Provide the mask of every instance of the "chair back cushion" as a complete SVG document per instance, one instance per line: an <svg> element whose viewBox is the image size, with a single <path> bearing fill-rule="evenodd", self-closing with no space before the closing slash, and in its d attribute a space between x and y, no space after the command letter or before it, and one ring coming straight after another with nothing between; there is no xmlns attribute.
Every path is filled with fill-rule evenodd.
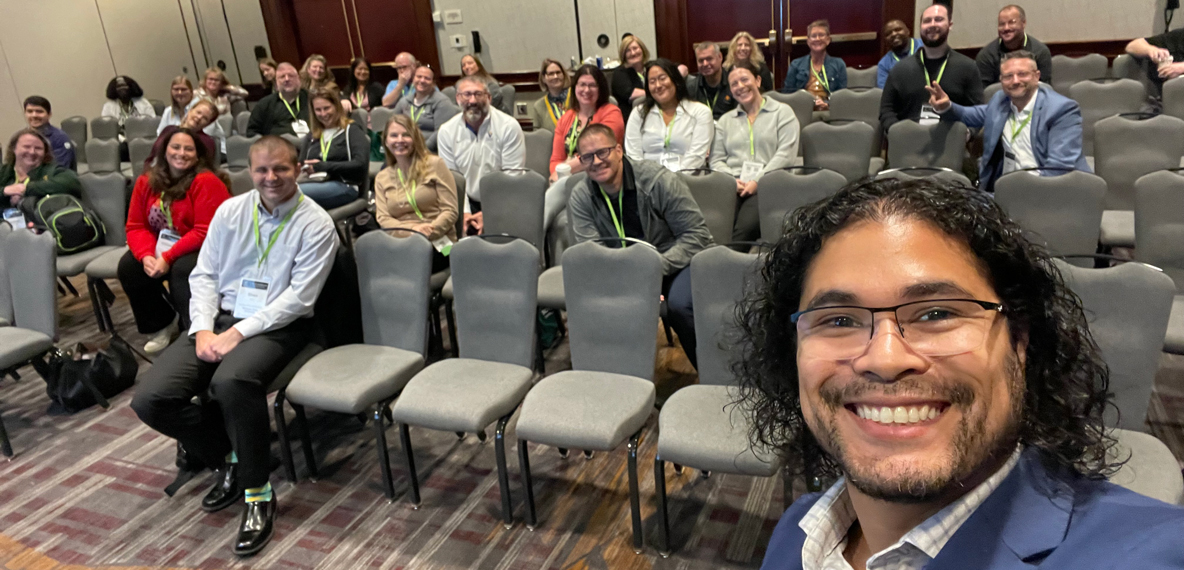
<svg viewBox="0 0 1184 570"><path fill-rule="evenodd" d="M1100 120L1095 127L1095 172L1107 182L1106 210L1135 210L1135 182L1142 176L1160 170L1179 167L1181 156L1184 152L1184 137L1179 136L1184 130L1184 120L1165 115L1161 115L1141 120L1115 116Z"/></svg>
<svg viewBox="0 0 1184 570"><path fill-rule="evenodd" d="M121 172L119 141L113 138L96 138L89 139L85 144L88 168L88 172L97 173L117 173Z"/></svg>
<svg viewBox="0 0 1184 570"><path fill-rule="evenodd" d="M56 341L58 316L56 297L56 246L53 236L49 233L36 234L24 229L14 231L4 240L5 264L10 268L19 268L19 271L9 271L8 278L15 326L43 333Z"/></svg>
<svg viewBox="0 0 1184 570"><path fill-rule="evenodd" d="M841 174L828 170L820 170L805 175L779 170L767 174L759 179L757 197L760 214L761 240L775 244L780 238L786 216L799 208L832 195L847 184L847 180Z"/></svg>
<svg viewBox="0 0 1184 570"><path fill-rule="evenodd" d="M1069 96L1071 86L1082 81L1104 78L1108 72L1108 61L1106 57L1099 54L1089 54L1082 57L1071 57L1063 55L1057 55L1052 57L1052 86L1060 94Z"/></svg>
<svg viewBox="0 0 1184 570"><path fill-rule="evenodd" d="M430 290L429 283L433 245L419 233L372 231L359 238L355 245L362 312L363 337L366 344L387 346L424 354L427 340L427 315Z"/></svg>
<svg viewBox="0 0 1184 570"><path fill-rule="evenodd" d="M712 172L705 175L692 175L685 173L679 174L687 185L692 197L703 214L707 227L715 243L720 244L730 243L732 239L737 203L736 179L730 175L720 172Z"/></svg>
<svg viewBox="0 0 1184 570"><path fill-rule="evenodd" d="M506 234L526 240L537 249L543 246L543 220L544 198L547 188L547 179L541 174L530 171L518 172L495 172L487 174L481 179L481 204L485 234Z"/></svg>
<svg viewBox="0 0 1184 570"><path fill-rule="evenodd" d="M525 240L515 239L503 244L477 237L468 237L455 244L450 255L460 357L513 364L529 368L533 364L538 276L538 251Z"/></svg>
<svg viewBox="0 0 1184 570"><path fill-rule="evenodd" d="M1140 82L1129 79L1122 79L1110 82L1081 81L1070 87L1070 95L1079 104L1082 118L1082 149L1085 156L1094 156L1096 144L1095 126L1099 120L1119 114L1139 112L1146 100L1146 89Z"/></svg>
<svg viewBox="0 0 1184 570"><path fill-rule="evenodd" d="M126 181L121 174L111 172L100 174L89 172L79 176L83 201L97 213L105 227L105 245L122 246L126 244L127 202L125 198Z"/></svg>
<svg viewBox="0 0 1184 570"><path fill-rule="evenodd" d="M737 338L735 315L736 304L761 278L758 269L759 255L742 253L723 246L714 246L696 254L691 261L692 294L695 317L695 326L699 379L700 384L722 385L734 383L734 377L730 369Z"/></svg>
<svg viewBox="0 0 1184 570"><path fill-rule="evenodd" d="M1095 175L1080 170L1051 176L1037 176L1030 172L1014 172L1001 177L995 184L995 200L1024 230L1029 240L1044 244L1053 255L1091 254L1096 251L1106 191L1106 181Z"/></svg>
<svg viewBox="0 0 1184 570"><path fill-rule="evenodd" d="M533 131L525 133L526 164L527 168L546 177L550 177L550 160L553 149L552 145L554 136L550 130L538 129Z"/></svg>
<svg viewBox="0 0 1184 570"><path fill-rule="evenodd" d="M868 176L871 156L867 153L853 152L853 149L868 148L875 141L876 133L874 127L861 121L851 121L842 123L832 124L820 122L814 123L802 130L803 164L809 167L818 167L834 171L844 176L849 183Z"/></svg>
<svg viewBox="0 0 1184 570"><path fill-rule="evenodd" d="M1175 172L1161 171L1145 175L1136 181L1135 224L1135 256L1138 260L1160 268L1174 280L1178 294L1184 291L1184 176Z"/></svg>
<svg viewBox="0 0 1184 570"><path fill-rule="evenodd" d="M962 122L944 121L931 125L922 125L917 121L905 120L893 124L888 132L888 167L893 168L916 167L942 167L957 171L961 171L966 154L966 145L968 129Z"/></svg>

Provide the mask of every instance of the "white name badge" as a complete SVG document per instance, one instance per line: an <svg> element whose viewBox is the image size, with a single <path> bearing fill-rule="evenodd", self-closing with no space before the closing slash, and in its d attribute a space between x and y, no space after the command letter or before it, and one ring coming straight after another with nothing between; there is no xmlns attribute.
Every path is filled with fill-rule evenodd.
<svg viewBox="0 0 1184 570"><path fill-rule="evenodd" d="M432 242L433 246L444 256L448 256L453 245L453 241L447 236L442 236L442 237Z"/></svg>
<svg viewBox="0 0 1184 570"><path fill-rule="evenodd" d="M165 252L169 250L181 239L181 235L172 230L166 228L160 230L157 240L154 256L158 258Z"/></svg>
<svg viewBox="0 0 1184 570"><path fill-rule="evenodd" d="M741 182L748 182L756 180L759 176L765 165L763 163L752 161L745 161L743 164L740 179Z"/></svg>
<svg viewBox="0 0 1184 570"><path fill-rule="evenodd" d="M940 116L932 106L926 104L922 106L919 123L922 125L930 125L937 124L940 120Z"/></svg>
<svg viewBox="0 0 1184 570"><path fill-rule="evenodd" d="M296 120L291 123L292 129L297 136L302 136L307 135L310 131L309 127L306 121L302 120Z"/></svg>
<svg viewBox="0 0 1184 570"><path fill-rule="evenodd" d="M264 280L243 279L238 290L233 315L236 318L244 319L252 316L266 305L269 282Z"/></svg>
<svg viewBox="0 0 1184 570"><path fill-rule="evenodd" d="M681 161L681 157L675 153L664 152L659 159L662 166L673 172L678 172L680 169Z"/></svg>

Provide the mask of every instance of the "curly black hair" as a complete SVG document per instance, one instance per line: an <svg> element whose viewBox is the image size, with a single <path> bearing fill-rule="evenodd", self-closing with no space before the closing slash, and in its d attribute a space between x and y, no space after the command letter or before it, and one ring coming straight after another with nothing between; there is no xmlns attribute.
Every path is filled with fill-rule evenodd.
<svg viewBox="0 0 1184 570"><path fill-rule="evenodd" d="M110 100L118 100L116 88L117 81L121 78L126 82L129 92L129 98L132 99L143 97L144 93L142 89L136 81L130 77L126 76L116 76L109 81L106 90L106 97Z"/></svg>
<svg viewBox="0 0 1184 570"><path fill-rule="evenodd" d="M1027 241L1020 229L987 194L955 184L928 180L865 179L851 184L828 199L798 209L787 218L782 237L768 255L761 271L765 281L737 306L737 352L731 366L740 386L738 404L752 419L749 437L754 445L779 451L791 473L829 481L840 475L840 466L824 452L806 425L801 409L796 357L796 329L789 316L798 311L804 279L810 264L828 238L860 221L906 218L924 221L970 247L1005 307L1012 339L1027 339L1024 395L1018 437L1022 447L1038 449L1045 464L1055 470L1090 478L1104 478L1121 464L1107 461L1106 452L1113 443L1104 428L1103 411L1110 404L1109 372L1090 333L1080 300L1066 285L1045 248Z"/></svg>

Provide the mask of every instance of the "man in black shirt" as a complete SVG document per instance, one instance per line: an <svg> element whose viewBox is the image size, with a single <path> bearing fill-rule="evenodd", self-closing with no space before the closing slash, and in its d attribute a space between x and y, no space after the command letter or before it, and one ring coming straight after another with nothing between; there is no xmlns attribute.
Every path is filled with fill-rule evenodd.
<svg viewBox="0 0 1184 570"><path fill-rule="evenodd" d="M912 120L927 124L936 123L941 117L928 105L929 94L925 87L938 83L953 102L966 106L982 104L983 84L974 60L951 49L947 41L952 22L948 6L941 4L933 4L923 12L921 22L921 38L924 46L915 56L903 59L890 72L881 98L880 119L885 134L892 125L902 120Z"/></svg>
<svg viewBox="0 0 1184 570"><path fill-rule="evenodd" d="M284 62L278 65L276 72L276 91L260 100L251 111L246 133L248 137L259 135L281 135L288 134L303 136L309 133L310 104L308 90L302 89L298 72L292 64Z"/></svg>
<svg viewBox="0 0 1184 570"><path fill-rule="evenodd" d="M1052 73L1051 54L1046 44L1026 34L1026 14L1022 7L1015 5L1007 5L999 12L997 28L999 39L988 44L979 51L976 61L984 87L1000 81L1000 65L1002 56L1007 53L1021 49L1030 52L1035 56L1040 75L1040 82L1051 84Z"/></svg>
<svg viewBox="0 0 1184 570"><path fill-rule="evenodd" d="M1156 92L1152 94L1158 97L1164 81L1184 75L1184 29L1177 29L1147 38L1138 38L1130 42L1125 49L1126 53L1134 57L1147 61L1148 74Z"/></svg>
<svg viewBox="0 0 1184 570"><path fill-rule="evenodd" d="M699 73L693 74L687 78L687 87L691 98L705 104L712 109L713 118L717 120L725 113L735 108L736 103L731 94L728 84L724 79L723 68L723 56L715 42L703 42L695 45L695 54ZM773 87L761 85L762 92Z"/></svg>

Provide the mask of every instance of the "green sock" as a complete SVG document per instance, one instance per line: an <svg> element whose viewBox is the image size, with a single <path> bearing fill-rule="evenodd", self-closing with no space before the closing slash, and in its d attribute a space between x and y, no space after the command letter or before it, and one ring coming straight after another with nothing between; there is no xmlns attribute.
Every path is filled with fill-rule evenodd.
<svg viewBox="0 0 1184 570"><path fill-rule="evenodd" d="M245 502L270 501L273 497L272 487L268 481L264 486L255 488L249 488L245 490Z"/></svg>
<svg viewBox="0 0 1184 570"><path fill-rule="evenodd" d="M225 462L229 464L239 462L236 453L232 450L225 458Z"/></svg>

